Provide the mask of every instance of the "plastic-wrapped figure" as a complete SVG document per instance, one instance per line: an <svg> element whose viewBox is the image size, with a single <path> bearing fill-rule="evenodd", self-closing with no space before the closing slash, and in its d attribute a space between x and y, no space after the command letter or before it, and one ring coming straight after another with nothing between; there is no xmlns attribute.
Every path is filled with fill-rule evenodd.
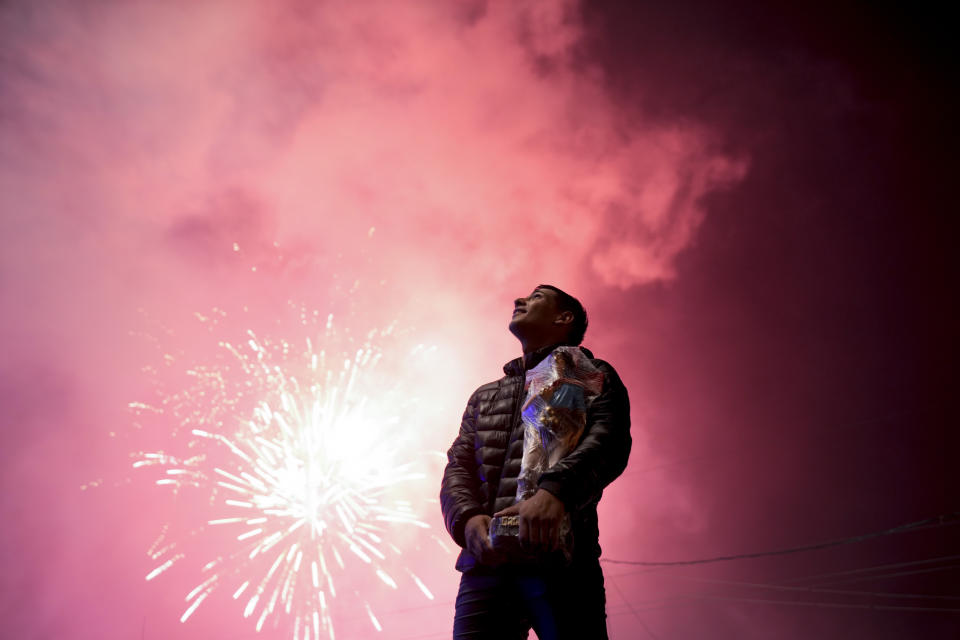
<svg viewBox="0 0 960 640"><path fill-rule="evenodd" d="M593 366L580 349L575 347L559 347L526 374L526 396L521 415L524 426L524 444L520 475L518 479L517 502L533 495L537 489L537 482L541 474L574 449L584 430L586 423L586 410L590 401L599 394L603 383L603 374Z"/></svg>
<svg viewBox="0 0 960 640"><path fill-rule="evenodd" d="M585 428L589 403L601 392L604 378L603 373L595 367L578 347L560 346L526 374L526 397L520 414L524 426L523 451L517 489L516 502L529 498L537 492L539 476L576 447ZM517 537L519 530L519 516L495 517L491 527L491 541L494 546L516 559L524 553L520 552ZM561 524L559 533L560 549L569 561L573 546L568 515Z"/></svg>

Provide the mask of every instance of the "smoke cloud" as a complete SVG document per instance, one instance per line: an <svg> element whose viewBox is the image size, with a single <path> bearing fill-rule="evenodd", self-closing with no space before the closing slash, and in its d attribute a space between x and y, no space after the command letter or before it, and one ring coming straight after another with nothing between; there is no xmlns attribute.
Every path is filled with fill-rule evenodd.
<svg viewBox="0 0 960 640"><path fill-rule="evenodd" d="M900 105L836 61L854 54L814 48L775 19L724 11L631 9L600 2L207 1L201 2L6 2L0 8L0 298L5 355L0 367L0 395L7 410L1 452L4 512L14 524L0 533L7 632L15 637L148 638L248 637L253 631L230 598L210 599L185 626L178 623L192 576L145 583L158 524L192 515L130 474L131 454L164 444L162 435L136 424L126 406L154 391L147 371L170 353L198 361L217 352L216 338L193 315L223 313L224 332L300 340L305 329L293 309L312 308L358 335L396 322L399 340L437 346L433 372L421 382L432 409L402 423L433 451L449 446L468 394L519 352L506 328L514 299L543 281L580 296L592 316L586 344L617 368L632 393L634 449L630 465L601 503L601 542L610 557L674 558L783 544L834 530L810 515L816 497L843 485L840 458L825 458L808 423L910 414L910 406L886 406L887 375L906 381L928 351L902 337L918 334L898 310L925 308L926 300L897 298L876 284L882 278L920 292L903 273L927 273L910 258L915 237L893 224L896 180L914 141L883 145ZM722 604L697 617L672 608L671 591L649 576L607 567L611 637L704 637L788 637L798 618L768 613L749 621L741 604ZM408 554L438 599L429 605L403 592L382 600L384 638L447 637L457 580L450 541L443 556L433 542ZM348 611L339 627L363 637L371 628L364 611ZM833 512L872 514L853 487ZM834 469L809 483L803 463ZM868 225L850 212L878 212ZM442 459L425 472L438 482Z"/></svg>

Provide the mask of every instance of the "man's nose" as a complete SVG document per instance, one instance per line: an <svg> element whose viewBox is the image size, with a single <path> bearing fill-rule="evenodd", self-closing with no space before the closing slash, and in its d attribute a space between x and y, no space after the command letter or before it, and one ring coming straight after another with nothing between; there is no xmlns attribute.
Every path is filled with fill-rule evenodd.
<svg viewBox="0 0 960 640"><path fill-rule="evenodd" d="M520 306L526 302L526 298L518 298L514 300L514 304L515 308Z"/></svg>

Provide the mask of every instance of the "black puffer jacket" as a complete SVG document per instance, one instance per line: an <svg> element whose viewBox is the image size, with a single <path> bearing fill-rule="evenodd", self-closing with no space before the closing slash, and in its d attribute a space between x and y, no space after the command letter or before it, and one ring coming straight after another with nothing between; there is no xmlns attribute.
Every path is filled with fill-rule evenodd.
<svg viewBox="0 0 960 640"><path fill-rule="evenodd" d="M448 462L443 475L440 500L447 530L459 546L465 547L464 529L467 521L478 513L490 515L513 504L515 499L523 449L523 427L520 417L520 406L524 398L525 370L534 367L554 349L556 344L514 360L504 366L505 377L481 386L472 395L463 416L459 434L448 452ZM581 347L594 365L604 373L605 379L601 394L589 405L586 428L577 448L541 476L539 486L559 498L571 514L576 557L600 557L596 506L604 488L624 471L631 448L628 394L615 370L603 360L594 359L591 352ZM464 548L457 561L457 570L464 571L474 567L477 561Z"/></svg>

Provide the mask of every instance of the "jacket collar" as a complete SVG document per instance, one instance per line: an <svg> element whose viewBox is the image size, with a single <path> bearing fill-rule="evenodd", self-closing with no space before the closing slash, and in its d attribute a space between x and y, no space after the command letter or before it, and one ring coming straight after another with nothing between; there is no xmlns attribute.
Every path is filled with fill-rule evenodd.
<svg viewBox="0 0 960 640"><path fill-rule="evenodd" d="M532 369L550 354L555 349L563 344L553 344L529 353L515 359L505 364L503 368L505 374L509 376L515 376L524 375L525 371ZM594 357L591 351L581 346L580 348L588 358L594 359Z"/></svg>

